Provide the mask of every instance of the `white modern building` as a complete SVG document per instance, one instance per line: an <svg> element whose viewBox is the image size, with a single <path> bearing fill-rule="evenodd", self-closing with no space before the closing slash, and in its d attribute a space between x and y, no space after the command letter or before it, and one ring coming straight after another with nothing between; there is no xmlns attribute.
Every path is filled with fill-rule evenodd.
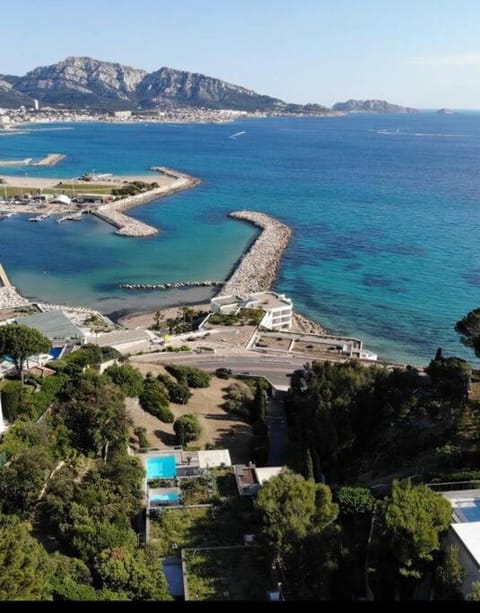
<svg viewBox="0 0 480 613"><path fill-rule="evenodd" d="M262 309L266 314L259 325L265 328L275 330L290 330L292 326L293 306L292 301L283 294L279 294L274 292L257 292L244 297L240 296L229 295L216 297L211 300L211 309L213 313L235 314L241 309Z"/></svg>
<svg viewBox="0 0 480 613"><path fill-rule="evenodd" d="M480 582L480 489L471 489L469 490L457 490L445 492L441 492L444 497L448 499L452 506L452 514L453 522L450 526L444 545L457 545L459 560L465 572L463 584L461 590L465 597L470 593L474 582Z"/></svg>

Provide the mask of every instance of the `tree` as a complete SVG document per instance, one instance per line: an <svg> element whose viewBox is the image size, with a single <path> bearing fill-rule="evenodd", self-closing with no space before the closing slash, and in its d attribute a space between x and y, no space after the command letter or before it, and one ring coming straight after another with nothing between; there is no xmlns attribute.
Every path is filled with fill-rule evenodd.
<svg viewBox="0 0 480 613"><path fill-rule="evenodd" d="M115 384L119 386L127 397L137 397L143 392L143 377L138 369L127 364L121 365L114 364L105 371L105 373Z"/></svg>
<svg viewBox="0 0 480 613"><path fill-rule="evenodd" d="M315 481L313 465L313 461L310 449L307 449L305 456L305 464L304 475L306 479L310 480Z"/></svg>
<svg viewBox="0 0 480 613"><path fill-rule="evenodd" d="M162 569L160 557L153 547L148 546L145 548L135 547L118 547L110 549L106 549L98 555L95 565L95 569L101 581L103 588L124 593L132 600L170 600L166 581Z"/></svg>
<svg viewBox="0 0 480 613"><path fill-rule="evenodd" d="M116 386L108 383L108 378L90 373L72 379L63 388L56 407L56 411L63 421L69 432L72 445L77 449L85 453L92 451L106 459L110 444L119 447L126 443L128 435L123 393Z"/></svg>
<svg viewBox="0 0 480 613"><path fill-rule="evenodd" d="M10 324L0 327L0 354L7 355L13 359L17 371L23 383L24 365L28 357L35 354L48 352L51 346L51 342L37 330L20 324Z"/></svg>
<svg viewBox="0 0 480 613"><path fill-rule="evenodd" d="M338 491L337 496L341 514L347 516L351 516L367 514L372 512L375 506L375 500L369 489L360 487L345 486Z"/></svg>
<svg viewBox="0 0 480 613"><path fill-rule="evenodd" d="M161 323L165 320L165 316L161 311L157 310L154 314L153 319L154 324L153 325L153 329L156 330L160 330L161 328Z"/></svg>
<svg viewBox="0 0 480 613"><path fill-rule="evenodd" d="M458 558L458 547L455 545L449 545L444 553L444 558L442 564L437 567L435 575L437 585L439 600L459 600L461 597L460 589L462 585L464 577L464 570Z"/></svg>
<svg viewBox="0 0 480 613"><path fill-rule="evenodd" d="M442 358L432 360L426 370L431 378L434 387L441 398L459 403L464 403L467 397L471 370L468 364L465 360L454 357Z"/></svg>
<svg viewBox="0 0 480 613"><path fill-rule="evenodd" d="M260 518L262 536L268 546L276 556L281 557L295 549L299 541L316 532L320 532L330 523L336 519L338 512L338 506L332 502L330 488L322 484L317 484L288 469L284 469L278 476L272 478L261 487L254 504Z"/></svg>
<svg viewBox="0 0 480 613"><path fill-rule="evenodd" d="M266 399L266 394L260 380L257 380L255 384L255 393L252 405L251 406L251 412L250 416L252 423L260 419L265 420L267 402Z"/></svg>
<svg viewBox="0 0 480 613"><path fill-rule="evenodd" d="M478 581L472 583L472 588L470 592L467 596L467 600L470 601L480 601L480 582Z"/></svg>
<svg viewBox="0 0 480 613"><path fill-rule="evenodd" d="M391 496L386 505L385 522L390 543L390 548L399 566L399 573L404 577L421 578L424 566L433 559L432 553L440 548L439 535L448 529L451 519L451 504L443 497L424 485L413 486L410 480L400 481L394 480Z"/></svg>
<svg viewBox="0 0 480 613"><path fill-rule="evenodd" d="M186 414L176 420L173 426L177 438L177 442L179 445L183 445L198 439L201 433L201 427L196 415L192 414Z"/></svg>
<svg viewBox="0 0 480 613"><path fill-rule="evenodd" d="M12 460L10 464L0 469L0 498L4 513L21 513L26 515L31 511L39 496L43 486L47 479L53 463L46 450L39 447L35 447L26 450Z"/></svg>
<svg viewBox="0 0 480 613"><path fill-rule="evenodd" d="M464 345L473 349L477 357L480 357L480 307L471 311L464 317L460 320L456 322L455 327L456 332L460 334L461 341Z"/></svg>
<svg viewBox="0 0 480 613"><path fill-rule="evenodd" d="M54 570L52 563L43 547L31 536L26 523L19 521L17 517L0 515L0 600L45 600L50 598L50 591L49 582Z"/></svg>

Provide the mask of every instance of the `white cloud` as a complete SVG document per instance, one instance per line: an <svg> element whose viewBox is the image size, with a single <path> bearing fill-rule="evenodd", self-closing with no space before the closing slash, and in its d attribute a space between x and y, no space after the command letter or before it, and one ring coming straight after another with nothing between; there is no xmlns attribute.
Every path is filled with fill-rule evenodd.
<svg viewBox="0 0 480 613"><path fill-rule="evenodd" d="M420 65L445 66L480 66L480 53L467 53L463 54L459 54L450 56L430 57L412 57L407 59L407 63L411 64Z"/></svg>

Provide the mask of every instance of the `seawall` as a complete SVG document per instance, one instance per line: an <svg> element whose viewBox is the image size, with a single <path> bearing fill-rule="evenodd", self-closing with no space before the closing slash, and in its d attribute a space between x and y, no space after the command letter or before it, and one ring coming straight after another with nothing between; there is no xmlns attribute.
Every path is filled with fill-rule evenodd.
<svg viewBox="0 0 480 613"><path fill-rule="evenodd" d="M234 271L218 295L228 295L232 294L247 295L254 292L265 291L269 290L274 283L282 255L288 244L291 234L290 228L269 215L252 211L243 210L229 213L229 217L250 223L261 229L261 233L243 256Z"/></svg>
<svg viewBox="0 0 480 613"><path fill-rule="evenodd" d="M155 170L175 179L171 184L158 187L143 193L127 197L108 204L102 205L96 209L92 209L91 213L117 228L115 233L123 236L138 237L145 237L152 236L158 233L158 229L128 216L123 213L130 209L169 195L192 188L199 184L201 180L180 172L164 167L155 167Z"/></svg>

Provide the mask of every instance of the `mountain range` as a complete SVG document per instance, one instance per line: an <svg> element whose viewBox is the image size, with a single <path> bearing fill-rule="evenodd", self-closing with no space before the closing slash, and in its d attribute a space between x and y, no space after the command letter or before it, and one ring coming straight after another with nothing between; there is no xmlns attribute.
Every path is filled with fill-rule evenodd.
<svg viewBox="0 0 480 613"><path fill-rule="evenodd" d="M144 110L174 107L204 107L214 109L225 109L282 113L327 114L333 112L358 110L353 103L374 103L384 112L399 112L405 109L382 101L351 101L335 104L332 110L320 104L295 105L209 76L163 67L151 73L146 71L117 63L106 62L87 57L69 57L53 65L38 67L23 76L0 75L0 107L13 108L21 105L32 106L36 98L42 106L89 109L106 111L123 110ZM353 108L341 108L343 104Z"/></svg>

